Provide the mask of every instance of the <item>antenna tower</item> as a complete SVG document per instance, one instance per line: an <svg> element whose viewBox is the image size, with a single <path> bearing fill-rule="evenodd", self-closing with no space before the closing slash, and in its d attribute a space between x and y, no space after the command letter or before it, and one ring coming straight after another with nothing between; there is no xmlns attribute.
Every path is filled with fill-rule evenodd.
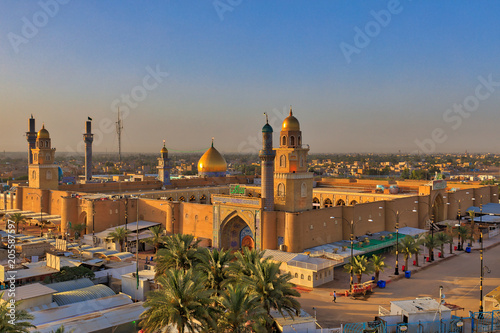
<svg viewBox="0 0 500 333"><path fill-rule="evenodd" d="M122 161L121 146L121 133L123 128L123 124L120 115L120 111L118 106L118 112L117 114L118 118L116 124L116 129L118 137L118 146L119 160L120 166Z"/></svg>

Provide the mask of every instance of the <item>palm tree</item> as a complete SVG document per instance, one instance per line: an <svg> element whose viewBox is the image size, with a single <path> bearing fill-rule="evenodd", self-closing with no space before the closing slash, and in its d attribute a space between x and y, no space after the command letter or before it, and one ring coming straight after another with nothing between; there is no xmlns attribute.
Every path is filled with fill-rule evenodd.
<svg viewBox="0 0 500 333"><path fill-rule="evenodd" d="M429 256L434 249L440 245L437 239L430 234L428 234L425 238L425 246L428 248L429 252Z"/></svg>
<svg viewBox="0 0 500 333"><path fill-rule="evenodd" d="M258 300L266 312L269 318L271 318L270 313L271 309L275 309L282 315L286 312L292 318L299 313L301 306L295 297L300 297L300 293L293 289L293 284L289 282L292 278L291 273L280 274L280 264L272 262L269 260L265 260L247 267L251 271L251 275L242 275L240 278L242 284L248 286L250 291L258 296ZM270 323L268 320L266 328L270 328Z"/></svg>
<svg viewBox="0 0 500 333"><path fill-rule="evenodd" d="M130 230L123 227L116 227L114 231L113 231L108 234L108 238L111 238L114 242L118 242L120 246L120 251L123 251L124 247L125 246L123 246L128 234L130 233Z"/></svg>
<svg viewBox="0 0 500 333"><path fill-rule="evenodd" d="M419 255L421 254L422 250L421 245L423 244L417 241L416 244L415 248L414 246L414 250L413 254L415 255L415 261L417 268L419 265Z"/></svg>
<svg viewBox="0 0 500 333"><path fill-rule="evenodd" d="M183 270L171 269L163 273L157 280L161 288L150 293L144 305L146 309L141 315L143 329L148 333L152 332L163 331L170 326L176 326L178 332L182 333L186 330L189 332L197 332L204 328L215 326L212 316L214 316L214 310L210 305L210 296L213 292L204 288L205 282L201 274L192 270Z"/></svg>
<svg viewBox="0 0 500 333"><path fill-rule="evenodd" d="M261 262L262 261L266 261L270 258L263 259L264 251L259 251L254 249L250 250L248 247L244 247L241 251L235 253L236 260L230 264L230 269L234 274L234 276L245 275L250 276L252 273L250 267Z"/></svg>
<svg viewBox="0 0 500 333"><path fill-rule="evenodd" d="M74 234L75 240L78 240L82 233L86 228L86 224L84 223L80 223L82 224L78 224L72 225L70 229L73 230Z"/></svg>
<svg viewBox="0 0 500 333"><path fill-rule="evenodd" d="M463 226L459 226L458 228L457 226L457 233L459 237L462 250L464 249L463 246L465 240L468 239L469 235L469 230L467 227Z"/></svg>
<svg viewBox="0 0 500 333"><path fill-rule="evenodd" d="M352 272L357 276L358 282L359 283L361 283L362 275L371 273L370 265L369 265L367 257L364 255L360 255L362 256L357 256L352 258L350 263L344 264L344 268L347 272L351 272L351 266L352 268Z"/></svg>
<svg viewBox="0 0 500 333"><path fill-rule="evenodd" d="M446 233L448 237L448 239L447 243L449 243L450 247L450 254L454 253L453 252L453 245L454 237L453 239L454 232L453 228L450 224L446 224Z"/></svg>
<svg viewBox="0 0 500 333"><path fill-rule="evenodd" d="M11 215L10 216L10 220L14 222L16 229L16 234L20 233L19 232L19 224L21 223L25 223L25 217L20 213L15 213Z"/></svg>
<svg viewBox="0 0 500 333"><path fill-rule="evenodd" d="M266 310L262 308L257 294L249 292L249 287L239 284L234 285L230 285L225 289L220 298L219 302L222 311L217 323L217 331L226 333L234 332L238 333L263 332L267 332L266 327Z"/></svg>
<svg viewBox="0 0 500 333"><path fill-rule="evenodd" d="M34 319L34 316L29 313L25 310L19 310L20 301L15 301L14 304L15 314L11 314L9 307L11 303L10 299L7 301L0 301L0 332L5 333L26 333L30 332L30 328L36 328L30 321ZM0 299L2 299L4 295L3 290L0 294Z"/></svg>
<svg viewBox="0 0 500 333"><path fill-rule="evenodd" d="M64 329L64 325L61 325L56 331L52 330L52 333L73 333L75 330L76 329L72 329L68 332L66 332L65 327Z"/></svg>
<svg viewBox="0 0 500 333"><path fill-rule="evenodd" d="M153 236L152 237L145 240L148 244L152 245L155 249L155 255L157 252L159 247L163 244L165 240L165 236L163 234L163 228L161 225L157 225L150 228L148 229L152 232Z"/></svg>
<svg viewBox="0 0 500 333"><path fill-rule="evenodd" d="M379 279L379 273L384 271L384 270L389 267L386 265L384 261L385 257L382 256L372 255L370 262L371 266L371 270L375 273L375 278L374 282L377 283Z"/></svg>
<svg viewBox="0 0 500 333"><path fill-rule="evenodd" d="M444 245L448 243L449 241L449 236L446 234L442 232L435 234L435 238L437 242L437 245L440 246L440 251L443 258L444 258Z"/></svg>
<svg viewBox="0 0 500 333"><path fill-rule="evenodd" d="M206 248L203 248L195 255L199 262L196 267L206 278L207 284L207 288L213 289L218 296L220 291L229 281L230 275L229 265L235 257L229 250L220 250L216 249L210 250Z"/></svg>
<svg viewBox="0 0 500 333"><path fill-rule="evenodd" d="M156 255L156 260L157 264L156 269L156 276L160 275L172 268L178 269L187 270L194 266L196 262L196 258L197 248L199 241L195 241L193 235L185 234L175 234L165 238L164 248L159 250Z"/></svg>
<svg viewBox="0 0 500 333"><path fill-rule="evenodd" d="M415 251L415 247L417 246L414 238L408 235L407 234L400 242L398 247L400 252L404 255L405 264L405 268L408 268L408 262L409 258L411 258Z"/></svg>

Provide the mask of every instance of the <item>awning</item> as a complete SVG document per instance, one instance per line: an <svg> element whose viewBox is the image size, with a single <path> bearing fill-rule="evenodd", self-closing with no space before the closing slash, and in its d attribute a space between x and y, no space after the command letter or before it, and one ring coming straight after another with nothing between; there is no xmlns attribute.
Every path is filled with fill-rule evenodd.
<svg viewBox="0 0 500 333"><path fill-rule="evenodd" d="M488 203L484 205L483 204L482 208L474 206L469 207L464 211L466 212L473 211L477 214L479 214L496 215L500 216L500 203Z"/></svg>

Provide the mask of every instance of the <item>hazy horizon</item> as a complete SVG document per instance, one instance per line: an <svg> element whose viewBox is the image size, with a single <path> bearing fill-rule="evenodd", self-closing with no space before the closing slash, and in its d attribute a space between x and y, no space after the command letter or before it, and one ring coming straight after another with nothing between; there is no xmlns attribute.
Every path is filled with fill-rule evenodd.
<svg viewBox="0 0 500 333"><path fill-rule="evenodd" d="M500 3L455 1L429 2L402 1L350 2L263 1L163 2L42 0L38 2L7 0L0 2L0 81L1 118L0 151L22 152L27 149L25 135L31 113L35 118L38 131L44 122L57 152L82 152L82 133L88 116L93 118L94 152L117 153L118 144L114 126L118 106L123 112L122 152L155 153L161 149L163 139L171 153L182 152L202 153L209 148L213 136L215 148L224 153L258 153L265 111L274 129L274 147L279 146L278 133L291 105L303 131L303 142L310 145L312 154L416 153L500 153L498 128L500 98L499 39L500 22L497 18Z"/></svg>

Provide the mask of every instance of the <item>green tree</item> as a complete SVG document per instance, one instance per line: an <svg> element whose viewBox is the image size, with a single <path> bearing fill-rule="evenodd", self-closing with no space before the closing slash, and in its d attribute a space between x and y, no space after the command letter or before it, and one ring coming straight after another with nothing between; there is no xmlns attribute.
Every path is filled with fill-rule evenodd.
<svg viewBox="0 0 500 333"><path fill-rule="evenodd" d="M454 234L454 230L452 226L448 223L447 225L446 223L446 229L445 231L448 237L448 239L447 243L448 243L450 247L449 246L449 250L451 255L453 252L453 245L454 237L453 239Z"/></svg>
<svg viewBox="0 0 500 333"><path fill-rule="evenodd" d="M292 278L291 273L280 274L279 263L274 263L269 260L265 260L247 267L251 272L250 276L244 275L240 277L242 283L247 286L251 292L256 294L261 305L265 310L269 318L271 318L270 313L271 309L275 309L283 316L285 312L292 318L300 312L300 304L295 297L300 297L300 293L293 289L293 284L289 282ZM268 321L267 327L269 330L270 324Z"/></svg>
<svg viewBox="0 0 500 333"><path fill-rule="evenodd" d="M52 333L73 333L75 330L76 329L72 329L68 332L66 332L65 327L64 329L64 325L61 325L56 331L52 330Z"/></svg>
<svg viewBox="0 0 500 333"><path fill-rule="evenodd" d="M370 260L371 269L375 274L375 283L378 282L379 278L379 274L385 270L385 268L388 268L384 261L385 257L376 255L372 255L371 259Z"/></svg>
<svg viewBox="0 0 500 333"><path fill-rule="evenodd" d="M16 230L16 234L20 233L19 232L19 224L21 223L25 223L25 217L20 213L15 213L11 215L10 216L10 220L14 222Z"/></svg>
<svg viewBox="0 0 500 333"><path fill-rule="evenodd" d="M267 259L263 259L264 251L258 251L254 249L250 250L249 248L245 247L240 251L235 253L236 260L232 262L230 266L230 270L234 273L233 276L245 275L249 276L252 274L251 267L258 264L263 260L269 260Z"/></svg>
<svg viewBox="0 0 500 333"><path fill-rule="evenodd" d="M82 224L76 224L71 226L71 230L73 230L74 234L75 241L76 240L78 240L80 236L81 236L83 231L85 231L86 227L86 224L84 223L80 223Z"/></svg>
<svg viewBox="0 0 500 333"><path fill-rule="evenodd" d="M205 277L207 282L207 288L213 289L217 296L229 280L230 276L229 264L234 260L234 257L229 250L217 249L210 250L206 248L202 248L195 256L199 261L195 268L200 271Z"/></svg>
<svg viewBox="0 0 500 333"><path fill-rule="evenodd" d="M266 311L261 305L259 297L256 293L250 293L248 286L244 286L240 284L233 285L229 285L222 294L219 301L221 308L221 314L217 322L217 332L230 333L234 332L238 333L263 332L267 332L266 327Z"/></svg>
<svg viewBox="0 0 500 333"><path fill-rule="evenodd" d="M148 244L152 245L155 249L155 254L156 254L159 248L165 241L165 237L163 234L163 228L161 225L157 225L150 228L148 229L152 232L153 236L152 237L145 240Z"/></svg>
<svg viewBox="0 0 500 333"><path fill-rule="evenodd" d="M48 225L49 225L50 222L45 220L40 220L42 221L38 221L40 222L38 223L41 230L40 231L40 237L43 237L43 229Z"/></svg>
<svg viewBox="0 0 500 333"><path fill-rule="evenodd" d="M442 232L435 234L434 236L437 242L437 244L440 248L440 251L443 258L444 258L444 245L448 243L449 243L449 237L446 233Z"/></svg>
<svg viewBox="0 0 500 333"><path fill-rule="evenodd" d="M348 264L344 265L344 270L348 272L350 272L352 266L353 275L354 273L357 277L358 283L361 283L362 275L364 274L368 274L372 272L367 257L364 255L360 255L362 256L357 256L352 258Z"/></svg>
<svg viewBox="0 0 500 333"><path fill-rule="evenodd" d="M210 296L213 292L204 288L205 282L201 274L192 270L183 270L171 269L164 272L157 280L161 288L150 293L144 305L146 309L141 315L141 323L144 330L149 333L163 331L170 326L175 326L180 333L187 332L197 332L207 328L216 326L213 320L215 309L210 305L211 301Z"/></svg>
<svg viewBox="0 0 500 333"><path fill-rule="evenodd" d="M196 262L196 258L197 248L199 241L195 241L193 235L185 234L175 234L165 238L164 248L159 250L156 255L156 276L160 275L172 268L186 270L190 269Z"/></svg>
<svg viewBox="0 0 500 333"><path fill-rule="evenodd" d="M429 255L431 255L431 254L434 250L436 248L440 245L438 241L435 236L433 238L433 235L429 234L425 237L425 245L428 249L429 251Z"/></svg>
<svg viewBox="0 0 500 333"><path fill-rule="evenodd" d="M30 328L36 328L30 321L34 319L34 316L30 314L25 310L19 310L19 306L21 303L21 301L15 301L10 298L6 301L2 300L4 293L3 290L0 294L0 332L5 333L26 333L30 332ZM10 313L11 308L11 304L14 304L15 314Z"/></svg>
<svg viewBox="0 0 500 333"><path fill-rule="evenodd" d="M95 273L90 269L82 266L74 267L69 267L65 266L60 269L60 271L56 273L51 277L53 281L58 282L74 280L82 278L87 278L92 279L95 277Z"/></svg>
<svg viewBox="0 0 500 333"><path fill-rule="evenodd" d="M128 234L130 234L130 230L123 227L116 227L114 231L113 231L108 234L108 238L112 239L114 242L118 242L120 246L120 251L124 251L124 243L127 238Z"/></svg>
<svg viewBox="0 0 500 333"><path fill-rule="evenodd" d="M470 231L469 233L469 228L468 228L464 226L460 226L458 227L457 228L457 232L462 250L464 249L463 246L464 243L466 239L470 238L469 237Z"/></svg>
<svg viewBox="0 0 500 333"><path fill-rule="evenodd" d="M415 252L415 247L416 249L417 245L414 238L408 235L407 234L400 242L398 248L400 253L403 254L405 262L405 268L408 268L408 261L412 256Z"/></svg>

